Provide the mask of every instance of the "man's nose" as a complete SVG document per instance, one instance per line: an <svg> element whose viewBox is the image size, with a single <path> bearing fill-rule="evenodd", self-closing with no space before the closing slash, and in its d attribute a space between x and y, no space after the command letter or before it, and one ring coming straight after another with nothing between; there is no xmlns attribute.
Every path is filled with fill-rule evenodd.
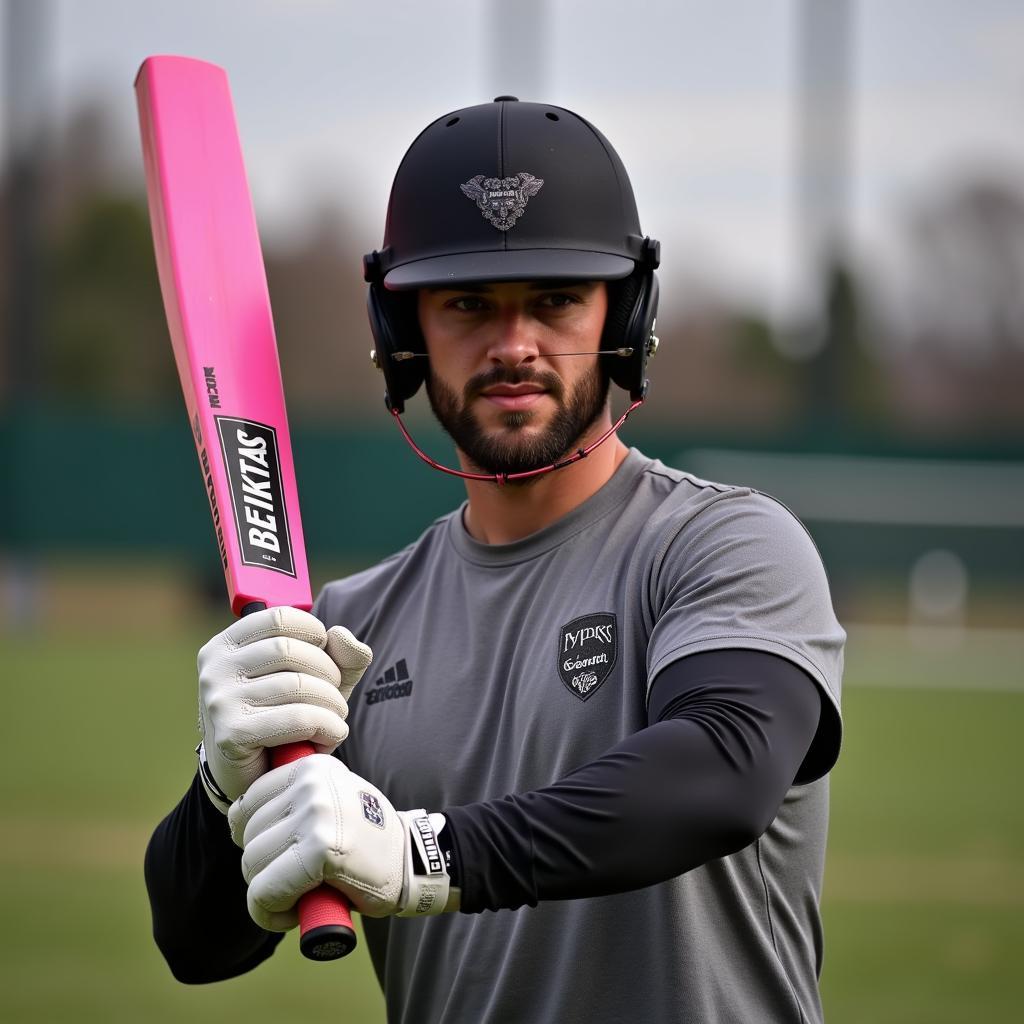
<svg viewBox="0 0 1024 1024"><path fill-rule="evenodd" d="M531 362L537 358L539 351L536 333L536 323L532 318L517 310L510 310L502 313L495 324L495 332L488 348L488 357L493 363L509 366L518 366Z"/></svg>

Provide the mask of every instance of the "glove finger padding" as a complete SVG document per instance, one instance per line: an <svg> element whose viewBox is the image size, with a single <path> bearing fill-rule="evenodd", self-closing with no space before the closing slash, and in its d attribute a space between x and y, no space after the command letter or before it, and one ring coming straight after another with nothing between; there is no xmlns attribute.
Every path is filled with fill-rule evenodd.
<svg viewBox="0 0 1024 1024"><path fill-rule="evenodd" d="M321 752L330 753L348 736L348 706L340 691L321 679L299 673L290 672L272 675L241 683L229 693L212 694L205 708L211 721L216 723L214 739L219 754L227 760L238 763L251 759L252 751L303 740L313 742ZM206 744L208 753L211 743L208 738Z"/></svg>
<svg viewBox="0 0 1024 1024"><path fill-rule="evenodd" d="M291 800L287 788L294 774L289 764L269 774L280 777L281 785L274 785L268 800L256 809L246 828L254 838L243 850L241 866L247 883L259 876L260 884L258 888L250 886L247 892L247 904L250 915L257 924L269 931L286 931L298 924L297 895L320 886L322 879L311 873L303 862L294 831ZM229 812L229 822L233 821L232 813L245 798L241 798ZM276 863L276 867L269 871L264 870ZM237 844L241 843L231 830Z"/></svg>
<svg viewBox="0 0 1024 1024"><path fill-rule="evenodd" d="M407 826L379 789L353 774L335 757L315 755L271 771L254 782L247 792L233 804L228 814L233 840L243 848L242 871L249 885L248 900L250 914L256 922L272 931L293 926L294 918L288 915L300 896L325 881L345 893L359 912L372 917L386 916L399 910L406 864Z"/></svg>
<svg viewBox="0 0 1024 1024"><path fill-rule="evenodd" d="M367 645L359 641L346 627L334 626L326 632L325 651L339 668L341 676L340 690L346 701L372 660L372 651Z"/></svg>
<svg viewBox="0 0 1024 1024"><path fill-rule="evenodd" d="M269 766L268 748L306 739L324 754L334 750L348 735L346 698L372 659L372 651L341 626L328 631L316 617L294 608L277 607L243 617L214 638L199 651L199 724L203 739L201 761L204 785L214 804L221 809L249 787Z"/></svg>
<svg viewBox="0 0 1024 1024"><path fill-rule="evenodd" d="M322 649L307 642L284 636L261 638L242 647L224 647L212 650L205 648L200 654L199 666L201 684L208 679L222 679L227 675L239 681L253 679L282 672L297 672L317 677L338 688L341 682L341 672L335 661Z"/></svg>
<svg viewBox="0 0 1024 1024"><path fill-rule="evenodd" d="M208 650L243 648L267 637L289 637L321 649L326 645L326 629L321 621L308 612L286 606L277 606L243 616L233 622L224 630L212 638L199 652L200 663Z"/></svg>

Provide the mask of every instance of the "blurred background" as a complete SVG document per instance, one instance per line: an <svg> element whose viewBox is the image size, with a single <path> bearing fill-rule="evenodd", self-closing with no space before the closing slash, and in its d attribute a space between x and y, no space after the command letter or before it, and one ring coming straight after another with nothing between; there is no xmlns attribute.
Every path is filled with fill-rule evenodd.
<svg viewBox="0 0 1024 1024"><path fill-rule="evenodd" d="M755 485L786 501L809 525L829 569L838 614L850 633L844 696L847 741L833 780L833 816L824 900L827 943L822 988L830 1022L949 1022L1017 1017L1024 989L1016 966L1024 946L1024 814L1015 749L1024 714L1024 8L1012 0L661 0L628 7L602 0L325 2L7 0L0 5L0 626L5 706L0 717L0 1013L12 1021L275 1019L309 1013L383 1019L366 961L310 966L290 947L248 978L194 991L172 982L151 943L140 865L147 833L187 786L194 766L194 651L228 620L217 557L166 331L150 242L132 80L146 54L179 53L219 62L230 72L275 311L314 584L364 566L407 542L462 498L461 488L408 453L382 407L383 384L370 366L360 256L380 244L390 179L409 141L435 116L506 93L567 106L597 123L630 168L645 231L663 241L662 302L650 400L623 432L627 442L705 477ZM422 410L410 417L435 454L449 450Z"/></svg>

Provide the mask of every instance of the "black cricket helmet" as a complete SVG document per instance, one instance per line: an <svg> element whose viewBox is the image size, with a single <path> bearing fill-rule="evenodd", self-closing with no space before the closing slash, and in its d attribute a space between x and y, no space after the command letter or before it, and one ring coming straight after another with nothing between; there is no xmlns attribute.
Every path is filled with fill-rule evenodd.
<svg viewBox="0 0 1024 1024"><path fill-rule="evenodd" d="M364 257L364 274L369 283L368 312L375 343L374 362L384 373L388 406L400 413L425 378L425 348L416 313L415 289L476 282L605 280L609 286L609 307L600 348L617 353L602 356L610 378L635 400L647 393L646 363L657 342L652 335L659 297L655 272L660 260L660 244L642 234L632 189L624 165L606 138L590 122L563 108L500 96L493 102L457 110L434 121L412 143L400 165L392 187L382 248Z"/></svg>

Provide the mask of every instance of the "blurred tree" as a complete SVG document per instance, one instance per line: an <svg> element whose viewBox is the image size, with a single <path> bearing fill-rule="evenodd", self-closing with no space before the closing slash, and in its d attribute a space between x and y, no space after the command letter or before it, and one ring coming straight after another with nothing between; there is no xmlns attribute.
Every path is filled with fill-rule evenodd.
<svg viewBox="0 0 1024 1024"><path fill-rule="evenodd" d="M72 114L38 171L42 214L36 221L32 238L40 253L40 292L47 296L40 312L37 396L67 403L127 411L180 406L179 390L162 306L145 201L139 189L141 166L132 165L130 179L117 155L125 151L114 133L105 104L85 99ZM343 211L334 208L312 211L309 230L296 245L286 248L263 245L287 385L294 416L378 411L383 388L368 362L369 338L359 255L349 244L354 234ZM0 230L11 220L15 180L9 173L0 183ZM5 273L3 320L9 333L10 277ZM0 271L14 257L6 248L0 256Z"/></svg>
<svg viewBox="0 0 1024 1024"><path fill-rule="evenodd" d="M1003 440L1024 437L1024 280L1024 194L1005 177L988 173L952 185L920 202L909 212L904 234L908 272L902 281L881 283L896 313L885 326L892 343L881 352L886 358L894 410L903 429L925 434L995 436Z"/></svg>
<svg viewBox="0 0 1024 1024"><path fill-rule="evenodd" d="M835 436L850 428L877 428L888 418L884 398L885 390L881 366L864 344L865 304L859 279L851 265L843 259L833 258L827 263L823 283L823 319L814 329L822 332L818 344L809 347L809 354L802 366L800 386L806 426L812 432L824 430Z"/></svg>
<svg viewBox="0 0 1024 1024"><path fill-rule="evenodd" d="M316 227L296 246L286 250L263 246L269 285L275 316L282 369L291 415L365 419L369 414L387 430L387 418L383 414L383 380L370 364L369 353L373 345L366 314L366 287L362 279L361 254L350 242L356 236L344 211L332 206L316 211L310 222Z"/></svg>
<svg viewBox="0 0 1024 1024"><path fill-rule="evenodd" d="M47 294L51 297L44 317L44 351L46 359L44 394L66 403L104 404L133 410L178 401L178 388L158 286L147 212L139 203L121 196L94 194L84 196L52 239L46 261Z"/></svg>
<svg viewBox="0 0 1024 1024"><path fill-rule="evenodd" d="M910 233L918 290L924 300L922 329L932 341L957 349L967 360L1008 347L1024 348L1024 194L996 180L975 180L917 209L911 215Z"/></svg>
<svg viewBox="0 0 1024 1024"><path fill-rule="evenodd" d="M717 431L740 433L754 429L783 429L792 422L796 410L793 366L772 347L773 327L759 312L751 309L734 309L707 292L698 298L692 295L686 312L674 311L658 321L658 333L662 343L650 365L651 396L643 415L645 421L667 426L709 427Z"/></svg>

